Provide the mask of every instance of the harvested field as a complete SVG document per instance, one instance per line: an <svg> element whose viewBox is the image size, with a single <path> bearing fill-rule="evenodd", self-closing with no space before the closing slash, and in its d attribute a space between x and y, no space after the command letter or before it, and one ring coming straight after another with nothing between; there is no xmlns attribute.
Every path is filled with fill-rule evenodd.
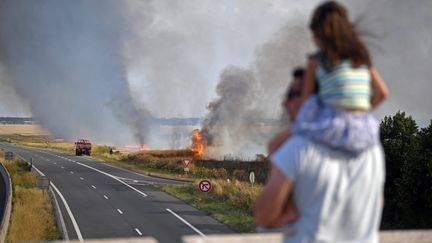
<svg viewBox="0 0 432 243"><path fill-rule="evenodd" d="M0 124L0 135L10 135L17 134L27 136L33 135L37 135L48 136L49 132L45 129L39 125L35 124Z"/></svg>

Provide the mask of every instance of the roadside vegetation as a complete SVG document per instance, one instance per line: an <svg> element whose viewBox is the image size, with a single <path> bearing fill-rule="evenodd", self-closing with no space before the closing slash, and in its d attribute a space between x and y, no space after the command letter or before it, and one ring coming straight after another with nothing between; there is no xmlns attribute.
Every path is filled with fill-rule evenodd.
<svg viewBox="0 0 432 243"><path fill-rule="evenodd" d="M425 128L419 128L415 120L403 112L399 112L392 116L385 117L380 124L381 138L386 157L385 205L381 225L381 229L397 229L432 228L432 120ZM238 232L252 232L254 228L252 213L252 204L262 187L262 184L251 185L250 183L238 182L233 178L245 178L249 172L240 170L229 171L224 168L212 168L197 166L194 162L189 166L190 170L188 174L184 173L183 159L194 157L190 150L176 150L144 151L126 154L120 152L109 146L94 146L92 156L117 166L143 173L158 176L195 181L201 178L211 179L214 189L209 193L200 193L196 184L177 186L166 185L158 187L187 202L199 209L203 210L219 220L229 225ZM25 145L43 147L44 140L36 141L31 141L31 136L22 136L17 140L17 135L6 137L2 135L0 139ZM67 146L60 143L50 142L47 147L73 152L73 144ZM109 152L113 149L113 153Z"/></svg>
<svg viewBox="0 0 432 243"><path fill-rule="evenodd" d="M4 152L0 150L1 163L5 166L11 177L13 191L12 196L12 208L10 222L6 242L28 242L43 241L58 240L61 236L57 228L49 193L46 189L41 189L36 186L37 179L30 171L30 166L25 162L18 160L8 161L4 161Z"/></svg>
<svg viewBox="0 0 432 243"><path fill-rule="evenodd" d="M213 217L223 223L228 225L235 231L241 233L248 233L255 232L256 224L255 226L253 215L253 204L256 198L262 189L262 185L254 185L245 182L221 180L211 180L213 188L209 193L201 193L198 188L198 181L192 184L186 184L181 186L171 185L158 185L157 187L188 203L197 208L206 212Z"/></svg>

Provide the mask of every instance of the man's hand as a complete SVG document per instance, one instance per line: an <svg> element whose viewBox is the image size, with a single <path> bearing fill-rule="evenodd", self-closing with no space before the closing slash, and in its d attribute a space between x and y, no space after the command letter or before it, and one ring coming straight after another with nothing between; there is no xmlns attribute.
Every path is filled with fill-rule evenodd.
<svg viewBox="0 0 432 243"><path fill-rule="evenodd" d="M269 180L263 191L258 197L255 204L255 218L257 225L259 225L270 228L278 227L289 222L291 222L297 218L292 202L289 199L292 187L291 181L275 166L273 166Z"/></svg>

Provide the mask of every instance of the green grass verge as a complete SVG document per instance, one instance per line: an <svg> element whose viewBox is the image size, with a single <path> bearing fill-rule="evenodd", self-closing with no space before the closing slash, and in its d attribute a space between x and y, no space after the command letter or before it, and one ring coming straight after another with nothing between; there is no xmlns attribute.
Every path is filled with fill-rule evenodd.
<svg viewBox="0 0 432 243"><path fill-rule="evenodd" d="M262 189L262 186L236 181L230 182L223 180L212 180L213 189L208 193L201 193L198 189L197 183L178 186L174 185L158 185L155 186L186 202L198 209L204 211L221 222L228 225L235 231L239 233L248 233L255 232L256 226L254 222L253 211L253 204L257 196Z"/></svg>

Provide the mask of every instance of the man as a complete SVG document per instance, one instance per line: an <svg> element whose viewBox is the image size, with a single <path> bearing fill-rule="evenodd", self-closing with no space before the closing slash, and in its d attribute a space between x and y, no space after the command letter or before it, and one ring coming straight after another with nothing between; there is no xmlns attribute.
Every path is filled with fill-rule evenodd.
<svg viewBox="0 0 432 243"><path fill-rule="evenodd" d="M268 182L263 191L256 201L255 210L257 224L269 228L279 227L292 223L290 233L285 235L284 242L378 242L378 231L382 209L382 202L384 179L384 155L381 146L377 145L355 156L313 141L305 137L297 136L290 138L286 131L269 144L269 150L272 162L272 171ZM288 96L285 106L293 119L299 108L300 94ZM294 82L290 90L296 90L298 83ZM291 194L293 199L296 210L292 209Z"/></svg>
<svg viewBox="0 0 432 243"><path fill-rule="evenodd" d="M289 122L293 123L296 117L297 113L300 108L302 104L300 98L304 82L304 78L305 72L303 68L298 67L292 72L293 80L290 85L286 93L283 101L282 106L288 115L289 117ZM269 155L273 154L291 135L291 128L288 127L281 132L269 143L268 147Z"/></svg>

